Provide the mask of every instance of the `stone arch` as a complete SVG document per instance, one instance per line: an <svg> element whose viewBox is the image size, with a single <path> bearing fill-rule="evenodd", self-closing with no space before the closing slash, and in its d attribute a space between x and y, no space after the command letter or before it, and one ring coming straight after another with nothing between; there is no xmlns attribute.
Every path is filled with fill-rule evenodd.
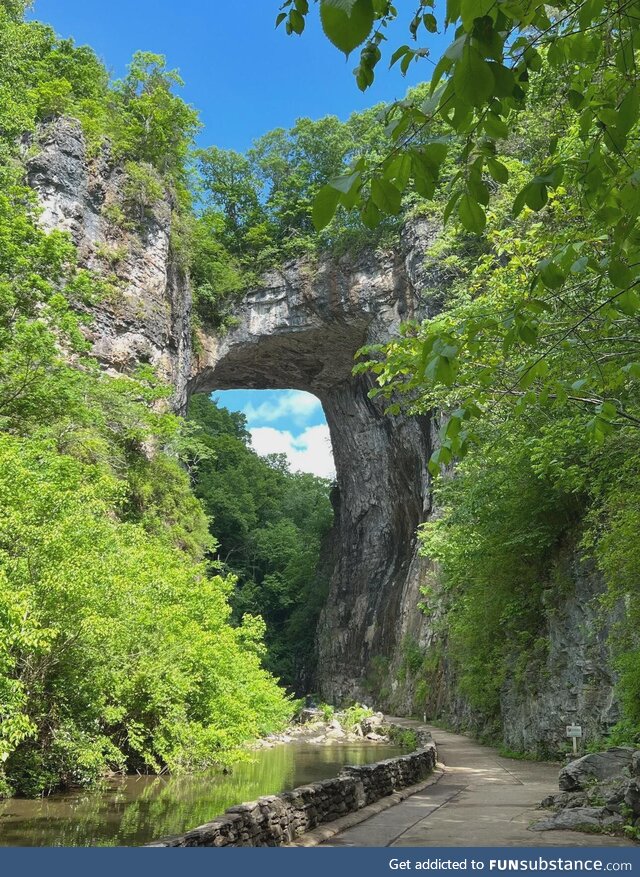
<svg viewBox="0 0 640 877"><path fill-rule="evenodd" d="M334 494L335 522L331 540L331 571L329 596L318 629L318 684L324 698L335 700L371 697L368 675L376 658L394 662L405 634L418 634L421 624L417 607L422 562L416 556L416 529L428 513L429 481L426 466L430 453L430 431L428 419L385 416L383 402L370 399L371 378L352 375L355 352L365 344L388 340L404 320L417 316L416 278L412 274L410 253L403 256L365 255L356 261L325 262L314 268L300 261L268 274L259 288L249 293L235 311L237 325L223 336L204 335L187 392L211 392L222 389L301 389L317 395L323 406L331 434L337 475Z"/></svg>

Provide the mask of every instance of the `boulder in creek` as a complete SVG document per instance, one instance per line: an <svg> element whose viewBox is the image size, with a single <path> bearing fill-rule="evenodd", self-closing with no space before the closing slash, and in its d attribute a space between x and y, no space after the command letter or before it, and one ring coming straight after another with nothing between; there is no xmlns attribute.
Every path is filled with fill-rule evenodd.
<svg viewBox="0 0 640 877"><path fill-rule="evenodd" d="M388 738L386 736L379 734L375 732L370 732L366 734L366 739L372 742L388 742Z"/></svg>
<svg viewBox="0 0 640 877"><path fill-rule="evenodd" d="M362 729L365 735L371 732L374 732L384 724L384 715L380 712L379 712L371 716L364 718L361 722Z"/></svg>

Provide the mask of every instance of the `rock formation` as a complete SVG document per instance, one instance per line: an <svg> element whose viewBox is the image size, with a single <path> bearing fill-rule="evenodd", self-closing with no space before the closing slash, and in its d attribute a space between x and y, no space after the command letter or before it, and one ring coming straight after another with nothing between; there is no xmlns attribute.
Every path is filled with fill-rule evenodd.
<svg viewBox="0 0 640 877"><path fill-rule="evenodd" d="M79 122L63 118L41 127L35 143L25 142L28 181L38 194L42 208L41 223L47 230L58 229L69 233L77 246L81 265L110 280L113 292L92 309L92 323L89 333L94 355L109 369L116 372L126 372L141 363L149 363L156 368L159 376L175 388L175 407L180 410L185 408L187 383L191 370L191 294L187 279L170 257L171 205L167 198L145 206L139 221L114 222L114 209L124 215L121 207L126 200L126 174L123 168L112 160L108 148L103 148L98 155L89 156Z"/></svg>
<svg viewBox="0 0 640 877"><path fill-rule="evenodd" d="M249 293L235 313L239 324L222 338L204 337L189 392L231 388L293 388L311 392L321 400L329 424L337 474L334 532L331 539L333 567L328 600L319 627L318 683L324 697L338 702L348 697L371 699L367 676L374 658L393 659L403 635L416 633L422 622L417 608L422 561L416 558L416 529L429 512L429 481L426 466L431 451L428 419L385 416L385 402L368 398L372 379L352 376L354 355L361 346L389 339L403 321L417 316L420 297L414 270L416 239L429 233L425 226L405 238L404 252L398 255L373 254L312 267L302 261L266 275L262 288Z"/></svg>

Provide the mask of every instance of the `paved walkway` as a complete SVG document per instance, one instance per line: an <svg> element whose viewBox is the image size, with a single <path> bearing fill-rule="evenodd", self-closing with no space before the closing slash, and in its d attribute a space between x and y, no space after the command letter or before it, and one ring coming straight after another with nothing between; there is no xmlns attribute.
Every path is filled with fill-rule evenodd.
<svg viewBox="0 0 640 877"><path fill-rule="evenodd" d="M397 805L334 837L322 846L378 847L534 846L555 847L632 846L631 841L621 838L566 831L533 832L528 830L529 824L543 817L545 811L536 810L537 804L547 795L557 791L558 765L503 758L496 750L460 735L431 728L437 744L439 761L446 766L443 775L431 785ZM409 728L418 722L393 719Z"/></svg>

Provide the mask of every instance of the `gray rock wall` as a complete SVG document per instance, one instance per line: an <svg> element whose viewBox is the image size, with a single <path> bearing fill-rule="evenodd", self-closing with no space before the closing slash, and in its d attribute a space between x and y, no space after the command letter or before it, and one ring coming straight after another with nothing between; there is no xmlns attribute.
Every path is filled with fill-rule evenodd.
<svg viewBox="0 0 640 877"><path fill-rule="evenodd" d="M42 126L35 137L24 143L28 182L37 192L42 209L40 223L47 230L57 229L69 233L77 247L81 266L108 280L112 291L91 310L92 323L87 331L95 355L106 369L118 373L126 373L141 363L151 363L160 377L175 388L174 407L182 411L186 403L187 382L191 371L191 293L188 280L172 258L170 245L172 204L169 193L134 217L126 204L127 175L122 166L113 161L106 146L96 155L89 156L80 124L74 120L63 118ZM122 211L124 223L113 221L114 211Z"/></svg>
<svg viewBox="0 0 640 877"><path fill-rule="evenodd" d="M501 701L504 742L516 750L534 751L542 747L555 752L570 743L565 735L566 724L580 724L583 729L582 745L602 738L620 718L619 704L615 695L616 679L608 639L611 627L621 618L621 606L607 611L601 602L605 584L598 572L574 548L567 558L567 592L559 598L550 591L543 632L548 641L547 659L519 680L508 678L503 687Z"/></svg>
<svg viewBox="0 0 640 877"><path fill-rule="evenodd" d="M532 656L523 668L522 656L515 653L500 692L500 715L489 718L475 710L460 692L455 669L448 657L447 630L445 607L446 595L430 600L435 609L422 630L423 638L419 643L427 659L416 675L408 675L401 689L412 694L414 711L445 722L457 730L497 739L513 751L554 755L571 744L566 735L566 725L579 724L583 729L582 746L602 739L620 718L620 708L615 692L616 676L608 640L611 629L622 617L623 607L606 608L601 601L606 586L592 563L585 559L574 545L567 545L556 559L557 568L562 568L562 585L557 581L545 591L540 613L539 637L548 647ZM432 571L430 578L436 594L438 589L437 571Z"/></svg>

